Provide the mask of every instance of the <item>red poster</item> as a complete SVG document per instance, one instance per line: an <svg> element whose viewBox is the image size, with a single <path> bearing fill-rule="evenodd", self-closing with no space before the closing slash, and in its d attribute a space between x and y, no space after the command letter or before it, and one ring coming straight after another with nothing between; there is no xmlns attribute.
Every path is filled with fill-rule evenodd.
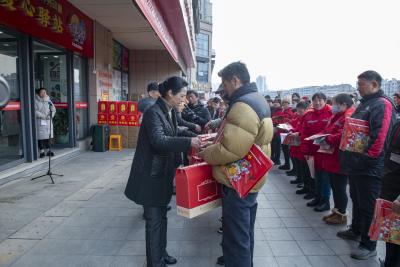
<svg viewBox="0 0 400 267"><path fill-rule="evenodd" d="M120 101L122 102L117 102L118 108L118 114L128 114L128 102L124 101Z"/></svg>
<svg viewBox="0 0 400 267"><path fill-rule="evenodd" d="M121 126L128 126L128 115L123 114L119 114L118 117L118 125Z"/></svg>
<svg viewBox="0 0 400 267"><path fill-rule="evenodd" d="M117 102L113 101L109 101L107 106L108 110L108 112L107 113L111 115L112 114L118 114L118 109Z"/></svg>
<svg viewBox="0 0 400 267"><path fill-rule="evenodd" d="M98 113L101 114L107 114L108 112L108 102L106 101L99 101L98 104Z"/></svg>
<svg viewBox="0 0 400 267"><path fill-rule="evenodd" d="M108 119L107 114L98 114L98 124L106 124L108 123Z"/></svg>
<svg viewBox="0 0 400 267"><path fill-rule="evenodd" d="M75 108L78 109L87 109L88 107L88 103L86 102L76 102L75 104Z"/></svg>
<svg viewBox="0 0 400 267"><path fill-rule="evenodd" d="M72 51L77 52L82 55L88 57L93 57L93 21L81 11L66 0L0 0L0 23L16 29L20 31L33 36L62 46Z"/></svg>
<svg viewBox="0 0 400 267"><path fill-rule="evenodd" d="M139 121L139 116L137 115L127 115L128 126L140 126Z"/></svg>
<svg viewBox="0 0 400 267"><path fill-rule="evenodd" d="M108 124L110 125L114 125L114 126L118 125L118 115L116 114L109 114L108 117Z"/></svg>
<svg viewBox="0 0 400 267"><path fill-rule="evenodd" d="M128 114L137 114L139 113L138 108L138 102L128 102Z"/></svg>

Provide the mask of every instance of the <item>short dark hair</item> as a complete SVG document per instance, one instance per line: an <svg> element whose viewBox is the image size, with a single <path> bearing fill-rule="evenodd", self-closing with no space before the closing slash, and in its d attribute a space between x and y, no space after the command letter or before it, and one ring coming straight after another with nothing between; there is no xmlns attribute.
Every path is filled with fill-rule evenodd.
<svg viewBox="0 0 400 267"><path fill-rule="evenodd" d="M333 99L336 103L341 105L343 104L347 106L347 108L350 108L354 103L352 98L349 94L343 93L336 95Z"/></svg>
<svg viewBox="0 0 400 267"><path fill-rule="evenodd" d="M293 100L293 97L298 97L296 98L300 99L300 95L297 93L293 93L291 97L292 97Z"/></svg>
<svg viewBox="0 0 400 267"><path fill-rule="evenodd" d="M315 100L316 98L321 99L325 101L327 100L327 98L325 94L321 92L319 92L315 93L312 97L312 100Z"/></svg>
<svg viewBox="0 0 400 267"><path fill-rule="evenodd" d="M309 105L308 104L308 103L304 101L300 101L296 106L297 109L307 109Z"/></svg>
<svg viewBox="0 0 400 267"><path fill-rule="evenodd" d="M225 67L220 71L219 70L218 76L225 80L230 81L235 76L243 83L241 84L246 84L250 83L250 75L246 65L239 61L238 62L234 62L230 64Z"/></svg>
<svg viewBox="0 0 400 267"><path fill-rule="evenodd" d="M271 99L270 95L265 95L265 99L268 100L269 99L270 100Z"/></svg>
<svg viewBox="0 0 400 267"><path fill-rule="evenodd" d="M369 70L362 73L356 78L361 79L362 79L366 80L370 82L376 81L378 84L379 88L381 87L382 79L381 75L377 72L372 70Z"/></svg>
<svg viewBox="0 0 400 267"><path fill-rule="evenodd" d="M210 100L214 103L218 103L217 104L221 102L221 99L219 97L215 97Z"/></svg>
<svg viewBox="0 0 400 267"><path fill-rule="evenodd" d="M398 98L400 98L400 93L395 93L394 92L393 97L396 96Z"/></svg>
<svg viewBox="0 0 400 267"><path fill-rule="evenodd" d="M159 91L159 86L157 82L150 82L147 86L147 92L154 91Z"/></svg>
<svg viewBox="0 0 400 267"><path fill-rule="evenodd" d="M45 90L45 91L47 90L43 87L39 87L41 88L36 89L36 92L39 96L40 92L40 91Z"/></svg>
<svg viewBox="0 0 400 267"><path fill-rule="evenodd" d="M177 76L174 76L169 78L162 83L159 84L159 91L162 97L166 97L167 94L169 90L171 90L173 95L177 95L183 88L188 86L188 84L186 80L182 78Z"/></svg>
<svg viewBox="0 0 400 267"><path fill-rule="evenodd" d="M196 96L198 99L199 97L199 93L197 91L193 90L188 90L187 95L191 95L192 94Z"/></svg>

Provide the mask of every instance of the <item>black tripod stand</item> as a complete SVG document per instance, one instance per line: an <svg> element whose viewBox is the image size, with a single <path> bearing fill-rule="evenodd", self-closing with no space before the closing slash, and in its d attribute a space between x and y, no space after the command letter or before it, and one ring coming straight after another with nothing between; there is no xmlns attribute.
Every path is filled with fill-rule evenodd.
<svg viewBox="0 0 400 267"><path fill-rule="evenodd" d="M53 185L54 183L53 176L57 176L61 177L64 175L60 174L56 174L51 171L51 155L52 157L51 144L52 126L52 112L51 105L52 105L49 101L50 117L50 121L49 125L50 129L49 133L48 150L49 148L48 155L48 170L46 174L35 177L30 180L32 181L42 177L49 176L52 182Z"/></svg>

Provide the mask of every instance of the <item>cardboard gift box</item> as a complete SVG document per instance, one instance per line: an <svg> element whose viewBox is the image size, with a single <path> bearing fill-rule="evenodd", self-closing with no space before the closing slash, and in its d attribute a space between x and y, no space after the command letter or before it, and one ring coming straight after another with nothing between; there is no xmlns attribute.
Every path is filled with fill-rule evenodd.
<svg viewBox="0 0 400 267"><path fill-rule="evenodd" d="M373 220L370 226L369 233L371 240L383 240L383 241L395 244L400 245L400 215L394 213L392 209L393 203L389 201L381 199L377 199L375 206L375 210Z"/></svg>
<svg viewBox="0 0 400 267"><path fill-rule="evenodd" d="M364 120L357 119L351 118L346 118L344 127L341 141L339 149L343 151L348 151L358 153L364 153L369 141L369 122Z"/></svg>
<svg viewBox="0 0 400 267"><path fill-rule="evenodd" d="M193 218L205 213L217 207L221 206L221 200L222 196L221 191L221 185L215 181L212 175L212 167L206 163L201 163L194 165L178 168L176 174L176 195L177 211L178 215L188 218Z"/></svg>

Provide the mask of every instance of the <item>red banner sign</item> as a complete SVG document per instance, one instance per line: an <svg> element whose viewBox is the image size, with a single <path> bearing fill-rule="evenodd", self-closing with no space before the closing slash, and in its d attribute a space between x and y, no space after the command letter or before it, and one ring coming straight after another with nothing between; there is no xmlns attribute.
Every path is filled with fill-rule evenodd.
<svg viewBox="0 0 400 267"><path fill-rule="evenodd" d="M88 107L88 103L86 102L76 102L75 104L75 108L78 109L87 109Z"/></svg>
<svg viewBox="0 0 400 267"><path fill-rule="evenodd" d="M0 108L0 110L7 111L16 111L21 109L21 105L20 102L9 102L4 108Z"/></svg>
<svg viewBox="0 0 400 267"><path fill-rule="evenodd" d="M114 126L118 125L118 115L114 114L108 114L108 124L110 125L114 125Z"/></svg>
<svg viewBox="0 0 400 267"><path fill-rule="evenodd" d="M118 108L118 113L121 114L128 114L128 110L129 106L128 107L128 102L124 101L120 102L117 102Z"/></svg>
<svg viewBox="0 0 400 267"><path fill-rule="evenodd" d="M56 102L54 103L53 103L56 108L59 109L68 109L68 103L66 102Z"/></svg>
<svg viewBox="0 0 400 267"><path fill-rule="evenodd" d="M82 12L66 0L0 0L0 23L16 29L27 34L49 41L62 46L70 50L77 52L86 57L93 57L93 21Z"/></svg>
<svg viewBox="0 0 400 267"><path fill-rule="evenodd" d="M108 119L107 114L98 114L98 124L106 124L108 123Z"/></svg>

